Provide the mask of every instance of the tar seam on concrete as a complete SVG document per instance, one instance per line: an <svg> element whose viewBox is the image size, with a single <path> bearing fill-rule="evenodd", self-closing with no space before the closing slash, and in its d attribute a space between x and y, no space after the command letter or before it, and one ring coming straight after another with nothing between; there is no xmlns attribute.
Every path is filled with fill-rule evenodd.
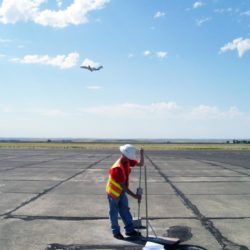
<svg viewBox="0 0 250 250"><path fill-rule="evenodd" d="M105 186L109 167L119 156L118 152L106 150L95 151L77 150L8 150L0 150L0 170L8 170L0 172L0 214L5 214L46 190L53 189L10 214L7 219L0 215L0 250L72 250L95 249L111 250L122 249L134 250L141 249L144 245L135 242L119 241L113 238L110 229L105 191ZM201 223L201 219L189 208L163 175L194 205L205 219L212 222L214 226L228 242L237 243L235 246L228 244L226 249L234 250L250 248L249 232L250 228L250 176L250 156L250 152L200 151L188 151L155 152L147 152L153 162L161 170L162 174L146 159L147 166L149 170L150 202L150 220L158 235L163 237L168 235L168 228L181 227L189 227L193 236L174 250L189 250L193 249L218 250L224 249L213 234ZM136 189L138 181L138 170L134 169L130 179L132 191ZM91 164L113 153L111 157L87 169ZM137 202L130 198L131 211L136 211ZM68 179L84 169L84 172L71 179Z"/></svg>
<svg viewBox="0 0 250 250"><path fill-rule="evenodd" d="M110 157L112 155L108 155L102 159L95 162L91 164L86 168L80 171L68 178L47 189L44 190L44 191L33 197L31 199L24 202L15 208L8 212L1 215L2 217L3 215L5 219L10 218L11 218L11 214L24 206L31 203L32 202L36 200L42 196L46 194L62 184L85 172L86 170L91 168L92 167L96 165L102 161Z"/></svg>
<svg viewBox="0 0 250 250"><path fill-rule="evenodd" d="M186 197L184 193L173 184L170 180L167 175L163 173L155 163L151 160L149 156L146 156L147 158L151 163L158 171L166 181L168 183L169 183L176 192L176 193L186 207L192 210L192 211L196 216L204 227L211 233L222 247L223 250L247 250L249 249L245 246L239 245L231 241L221 234L221 233L214 225L212 221L202 214L196 206Z"/></svg>

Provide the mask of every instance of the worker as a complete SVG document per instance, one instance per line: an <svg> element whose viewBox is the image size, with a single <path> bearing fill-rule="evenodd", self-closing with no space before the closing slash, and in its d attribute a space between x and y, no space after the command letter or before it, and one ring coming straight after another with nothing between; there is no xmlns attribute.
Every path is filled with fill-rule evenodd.
<svg viewBox="0 0 250 250"><path fill-rule="evenodd" d="M127 236L141 236L140 232L136 231L134 228L132 216L128 204L128 199L126 193L141 202L141 195L133 192L129 189L129 176L131 172L131 167L144 165L144 150L140 148L140 159L138 162L136 156L136 151L135 147L129 144L125 144L127 145L120 146L120 150L121 154L120 158L113 164L109 171L109 178L107 184L106 189L109 205L109 218L111 223L111 227L113 235L116 239L124 239L124 238L120 231L120 227L118 223L118 212L122 219L125 226L125 231Z"/></svg>

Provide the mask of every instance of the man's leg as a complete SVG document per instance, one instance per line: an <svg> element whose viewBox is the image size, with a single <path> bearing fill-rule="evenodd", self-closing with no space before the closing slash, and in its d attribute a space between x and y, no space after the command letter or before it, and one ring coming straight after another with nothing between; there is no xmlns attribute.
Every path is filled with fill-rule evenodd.
<svg viewBox="0 0 250 250"><path fill-rule="evenodd" d="M109 207L109 218L111 223L111 227L113 235L116 235L120 233L120 227L118 223L118 213L119 207L118 209L119 197L118 199L114 199L108 195Z"/></svg>
<svg viewBox="0 0 250 250"><path fill-rule="evenodd" d="M119 213L122 219L125 226L126 233L130 233L135 231L134 228L132 216L130 212L130 209L128 205L128 199L125 193L123 192L120 197L119 204Z"/></svg>

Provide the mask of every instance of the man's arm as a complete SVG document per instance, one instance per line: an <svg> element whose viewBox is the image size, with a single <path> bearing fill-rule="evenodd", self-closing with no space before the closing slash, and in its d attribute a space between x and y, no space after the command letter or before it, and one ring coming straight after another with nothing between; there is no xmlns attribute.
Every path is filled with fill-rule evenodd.
<svg viewBox="0 0 250 250"><path fill-rule="evenodd" d="M137 164L137 166L143 166L144 164L144 150L142 147L140 150L140 160Z"/></svg>
<svg viewBox="0 0 250 250"><path fill-rule="evenodd" d="M137 199L139 202L141 199L141 195L136 194L129 189L125 184L126 183L122 183L119 185L121 185L124 191L135 199Z"/></svg>

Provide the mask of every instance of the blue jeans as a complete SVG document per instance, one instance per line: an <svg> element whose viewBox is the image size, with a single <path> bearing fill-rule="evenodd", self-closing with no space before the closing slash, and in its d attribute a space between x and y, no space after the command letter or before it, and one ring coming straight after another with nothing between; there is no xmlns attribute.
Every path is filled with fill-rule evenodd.
<svg viewBox="0 0 250 250"><path fill-rule="evenodd" d="M124 191L122 193L119 198L115 199L114 199L108 195L109 207L109 217L111 224L112 233L115 234L120 233L120 227L118 223L118 214L119 212L120 216L122 219L125 226L124 228L125 228L126 233L130 233L130 232L134 231L133 221L132 216L129 210L131 209L128 206L128 199Z"/></svg>

